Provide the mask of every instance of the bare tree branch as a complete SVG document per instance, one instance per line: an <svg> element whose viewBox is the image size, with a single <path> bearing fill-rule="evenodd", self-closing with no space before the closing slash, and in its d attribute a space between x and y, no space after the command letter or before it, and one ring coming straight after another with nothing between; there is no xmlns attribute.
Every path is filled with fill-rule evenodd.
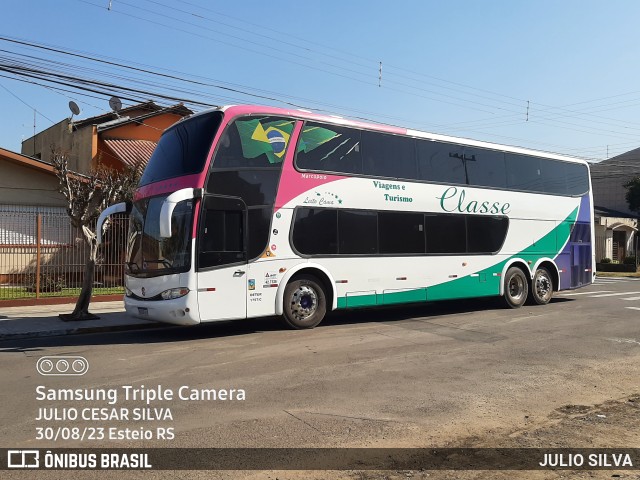
<svg viewBox="0 0 640 480"><path fill-rule="evenodd" d="M121 170L116 170L101 164L92 169L89 175L83 175L69 171L67 156L61 152L53 151L52 161L56 175L59 181L59 190L67 201L67 212L73 226L82 229L86 241L89 246L89 255L85 269L85 276L80 294L73 313L64 319L79 320L89 318L96 318L88 312L93 283L93 276L97 255L96 233L92 229L93 224L101 212L111 204L126 201L131 201L142 172L142 167L138 165L131 167L127 166Z"/></svg>

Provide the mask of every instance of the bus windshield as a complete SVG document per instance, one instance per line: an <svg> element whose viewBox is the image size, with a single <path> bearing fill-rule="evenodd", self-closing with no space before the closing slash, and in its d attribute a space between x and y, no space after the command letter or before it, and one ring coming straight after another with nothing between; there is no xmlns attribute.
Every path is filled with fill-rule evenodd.
<svg viewBox="0 0 640 480"><path fill-rule="evenodd" d="M191 229L193 213L193 200L187 200L177 203L172 215L172 235L168 238L161 238L159 222L162 204L167 196L163 195L135 202L130 216L130 220L126 260L127 273L132 276L151 276L182 272L189 270L191 251Z"/></svg>
<svg viewBox="0 0 640 480"><path fill-rule="evenodd" d="M139 186L143 186L154 182L201 172L203 169L215 135L222 119L222 112L215 111L210 113L199 115L181 122L170 128L162 135L144 171Z"/></svg>

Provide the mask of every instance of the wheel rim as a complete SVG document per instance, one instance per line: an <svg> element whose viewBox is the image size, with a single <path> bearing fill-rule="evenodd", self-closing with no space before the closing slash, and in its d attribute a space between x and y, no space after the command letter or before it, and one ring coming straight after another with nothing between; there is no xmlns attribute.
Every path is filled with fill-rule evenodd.
<svg viewBox="0 0 640 480"><path fill-rule="evenodd" d="M293 316L298 320L305 320L312 316L316 312L318 305L318 299L315 290L306 285L302 285L293 292L291 299L291 311Z"/></svg>
<svg viewBox="0 0 640 480"><path fill-rule="evenodd" d="M508 289L509 295L512 300L517 303L523 299L524 295L524 279L517 275L513 275L509 280L508 285Z"/></svg>
<svg viewBox="0 0 640 480"><path fill-rule="evenodd" d="M545 301L551 296L552 290L552 286L550 278L546 274L542 273L536 277L535 287L537 296L541 299Z"/></svg>

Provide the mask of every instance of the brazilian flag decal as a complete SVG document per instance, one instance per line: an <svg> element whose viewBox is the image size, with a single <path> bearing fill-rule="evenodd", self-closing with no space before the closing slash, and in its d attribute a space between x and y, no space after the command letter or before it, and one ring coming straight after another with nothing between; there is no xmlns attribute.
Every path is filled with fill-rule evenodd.
<svg viewBox="0 0 640 480"><path fill-rule="evenodd" d="M302 152L307 153L327 142L342 135L331 130L320 127L308 127L303 130L298 147L298 152Z"/></svg>
<svg viewBox="0 0 640 480"><path fill-rule="evenodd" d="M241 121L235 122L241 139L243 154L244 158L256 158L263 154L267 156L270 163L278 163L282 162L294 125L294 121L281 120L265 122L259 119Z"/></svg>

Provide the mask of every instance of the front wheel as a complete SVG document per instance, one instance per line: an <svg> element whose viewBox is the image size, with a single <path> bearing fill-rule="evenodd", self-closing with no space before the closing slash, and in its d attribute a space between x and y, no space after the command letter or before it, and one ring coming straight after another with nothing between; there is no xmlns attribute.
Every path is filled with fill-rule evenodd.
<svg viewBox="0 0 640 480"><path fill-rule="evenodd" d="M537 269L532 280L532 286L530 294L531 299L537 304L544 305L549 303L553 294L553 282L549 272L546 268L542 267Z"/></svg>
<svg viewBox="0 0 640 480"><path fill-rule="evenodd" d="M312 276L301 276L287 285L284 292L284 308L283 319L288 326L295 329L302 329L313 328L319 324L323 319L326 313L326 296L319 280Z"/></svg>
<svg viewBox="0 0 640 480"><path fill-rule="evenodd" d="M522 306L527 299L528 293L528 281L523 271L520 268L512 267L507 270L504 281L504 297L507 304L510 308L518 308Z"/></svg>

